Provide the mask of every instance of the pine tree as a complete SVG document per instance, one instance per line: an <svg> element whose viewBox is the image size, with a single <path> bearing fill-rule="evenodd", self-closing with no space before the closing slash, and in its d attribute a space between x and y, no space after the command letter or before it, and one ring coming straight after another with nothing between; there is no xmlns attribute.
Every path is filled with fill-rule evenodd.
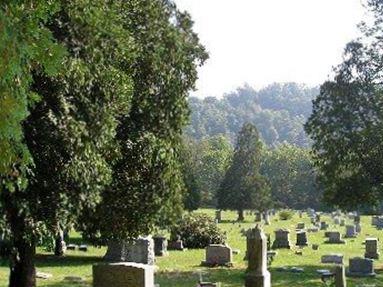
<svg viewBox="0 0 383 287"><path fill-rule="evenodd" d="M238 136L236 146L231 164L224 178L217 195L218 200L218 204L217 208L234 210L238 210L238 220L243 222L244 218L243 214L245 209L257 209L262 210L267 209L270 203L269 198L270 190L263 176L259 173L261 161L261 156L262 144L256 126L246 122L243 126Z"/></svg>

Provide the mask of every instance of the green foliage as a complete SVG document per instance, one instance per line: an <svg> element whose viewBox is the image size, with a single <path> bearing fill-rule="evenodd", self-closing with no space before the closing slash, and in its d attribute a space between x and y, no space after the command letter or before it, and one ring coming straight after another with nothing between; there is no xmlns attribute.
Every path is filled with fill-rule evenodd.
<svg viewBox="0 0 383 287"><path fill-rule="evenodd" d="M283 144L277 148L268 150L263 153L261 172L267 179L271 189L272 197L274 204L279 207L285 207L289 208L302 209L310 207L317 209L321 207L322 191L321 186L316 183L317 177L310 151L310 150L286 144Z"/></svg>
<svg viewBox="0 0 383 287"><path fill-rule="evenodd" d="M205 138L223 134L234 144L235 138L244 123L249 122L257 126L262 140L269 146L276 146L285 142L302 147L306 147L310 146L310 142L303 129L303 125L311 113L312 107L312 101L319 92L317 88L309 88L303 85L299 85L295 83L288 83L286 84L273 84L263 89L257 91L247 85L239 88L234 92L227 94L221 99L210 97L202 99L191 97L189 101L192 113L190 125L186 129L186 134L190 137L197 140L201 140Z"/></svg>
<svg viewBox="0 0 383 287"><path fill-rule="evenodd" d="M313 113L306 124L306 131L314 141L313 148L315 162L320 172L319 177L325 188L324 197L327 203L338 207L354 209L362 205L372 205L377 203L383 198L383 175L381 167L383 163L383 152L382 148L383 134L383 99L381 66L382 62L382 57L383 5L382 1L368 1L375 16L375 22L370 26L364 23L360 26L365 36L361 39L351 42L346 46L344 54L344 62L337 67L334 80L326 82L321 86L320 94L314 102Z"/></svg>
<svg viewBox="0 0 383 287"><path fill-rule="evenodd" d="M179 236L183 241L185 247L190 248L204 248L211 244L221 244L225 243L226 239L226 235L220 230L213 220L209 215L203 213L195 214L191 213L184 216L175 227L172 228L171 233L171 238L173 240Z"/></svg>
<svg viewBox="0 0 383 287"><path fill-rule="evenodd" d="M289 210L284 210L280 211L278 215L279 215L280 220L289 220L293 217L294 213L293 211Z"/></svg>
<svg viewBox="0 0 383 287"><path fill-rule="evenodd" d="M187 96L197 78L197 66L203 63L207 56L192 28L192 22L189 15L178 11L171 1L139 0L141 1L122 1L120 17L134 44L135 57L126 68L132 73L133 97L129 112L122 115L119 119L117 139L121 157L112 165L113 175L111 186L103 191L100 204L93 210L87 210L78 225L86 236L94 240L124 239L150 233L156 226L167 226L181 214L182 206L183 186L179 157L180 136L189 114Z"/></svg>
<svg viewBox="0 0 383 287"><path fill-rule="evenodd" d="M218 203L218 209L226 209L237 210L241 213L246 209L253 209L264 210L268 208L270 204L269 200L270 190L264 177L260 175L260 171L262 144L255 126L251 124L247 123L242 128L238 136L237 143L231 164L224 177L217 195Z"/></svg>

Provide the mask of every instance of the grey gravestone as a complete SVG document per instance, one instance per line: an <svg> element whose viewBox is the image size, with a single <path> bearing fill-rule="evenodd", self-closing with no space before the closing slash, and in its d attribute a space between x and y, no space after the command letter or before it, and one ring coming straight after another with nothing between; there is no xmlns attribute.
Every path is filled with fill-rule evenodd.
<svg viewBox="0 0 383 287"><path fill-rule="evenodd" d="M320 223L320 230L327 230L328 226L329 225L325 222L323 221L321 222Z"/></svg>
<svg viewBox="0 0 383 287"><path fill-rule="evenodd" d="M345 219L341 219L340 222L340 226L345 226Z"/></svg>
<svg viewBox="0 0 383 287"><path fill-rule="evenodd" d="M80 251L82 251L87 252L88 250L88 246L85 244L83 244L79 246L78 249Z"/></svg>
<svg viewBox="0 0 383 287"><path fill-rule="evenodd" d="M361 232L361 224L357 222L356 224L355 222L355 229L358 234L362 233Z"/></svg>
<svg viewBox="0 0 383 287"><path fill-rule="evenodd" d="M154 287L154 270L153 266L142 264L128 262L130 263L119 263L99 264L93 265L93 287L150 287Z"/></svg>
<svg viewBox="0 0 383 287"><path fill-rule="evenodd" d="M305 223L304 222L301 222L297 223L296 229L305 229Z"/></svg>
<svg viewBox="0 0 383 287"><path fill-rule="evenodd" d="M126 261L146 264L153 265L155 256L154 253L154 242L151 236L147 236L149 237L140 237L130 244L128 244L127 249L127 256Z"/></svg>
<svg viewBox="0 0 383 287"><path fill-rule="evenodd" d="M307 235L306 231L302 231L302 230L296 233L297 237L296 245L299 246L307 246L308 244Z"/></svg>
<svg viewBox="0 0 383 287"><path fill-rule="evenodd" d="M270 216L268 211L264 212L263 218L264 216L265 225L270 225Z"/></svg>
<svg viewBox="0 0 383 287"><path fill-rule="evenodd" d="M346 281L345 270L344 265L339 265L335 267L335 287L345 287L347 286Z"/></svg>
<svg viewBox="0 0 383 287"><path fill-rule="evenodd" d="M155 256L154 253L154 242L151 236L146 237L140 237L131 242L117 242L113 241L108 243L108 249L106 255L104 256L104 260L112 262L132 262L153 265Z"/></svg>
<svg viewBox="0 0 383 287"><path fill-rule="evenodd" d="M155 236L154 238L153 236L154 246L154 250L155 256L164 256L168 255L167 249L168 243L166 238L162 236Z"/></svg>
<svg viewBox="0 0 383 287"><path fill-rule="evenodd" d="M290 231L286 229L277 229L279 230L275 230L275 239L272 246L273 249L282 248L286 248L290 249L291 248L290 244L289 235Z"/></svg>
<svg viewBox="0 0 383 287"><path fill-rule="evenodd" d="M374 259L355 257L357 258L350 258L349 261L349 267L347 271L347 276L352 277L373 277L376 275L374 271L373 260Z"/></svg>
<svg viewBox="0 0 383 287"><path fill-rule="evenodd" d="M334 224L336 225L340 225L340 218L339 217L335 217L334 220Z"/></svg>
<svg viewBox="0 0 383 287"><path fill-rule="evenodd" d="M168 244L168 250L173 250L184 251L185 249L183 245L183 241L180 239L176 239L178 240L169 241Z"/></svg>
<svg viewBox="0 0 383 287"><path fill-rule="evenodd" d="M326 243L333 244L345 244L345 242L346 241L342 240L340 232L336 231L333 231L328 234L329 236L328 235L329 240L327 241L326 242Z"/></svg>
<svg viewBox="0 0 383 287"><path fill-rule="evenodd" d="M247 244L248 262L248 266L246 275L245 280L245 287L271 287L271 277L269 272L267 269L267 239L265 235L261 229L257 225L254 229L250 229L247 233Z"/></svg>
<svg viewBox="0 0 383 287"><path fill-rule="evenodd" d="M229 246L217 244L212 244L207 247L206 248L206 257L205 261L202 262L201 265L206 266L232 266L232 250Z"/></svg>
<svg viewBox="0 0 383 287"><path fill-rule="evenodd" d="M365 258L375 259L379 259L378 243L378 239L376 238L366 238L365 243Z"/></svg>
<svg viewBox="0 0 383 287"><path fill-rule="evenodd" d="M256 212L255 215L255 222L260 222L262 220L262 216L260 212Z"/></svg>
<svg viewBox="0 0 383 287"><path fill-rule="evenodd" d="M328 255L323 255L321 258L321 263L330 264L328 263L337 264L343 264L343 260L344 256L341 254L330 254Z"/></svg>
<svg viewBox="0 0 383 287"><path fill-rule="evenodd" d="M220 210L216 210L215 213L215 219L219 224L222 220L222 211Z"/></svg>
<svg viewBox="0 0 383 287"><path fill-rule="evenodd" d="M353 238L357 236L357 234L356 230L355 225L347 225L346 228L346 232L345 237L348 238Z"/></svg>
<svg viewBox="0 0 383 287"><path fill-rule="evenodd" d="M67 250L76 250L77 246L78 245L72 244L68 244L67 246Z"/></svg>
<svg viewBox="0 0 383 287"><path fill-rule="evenodd" d="M379 216L373 216L371 220L371 225L376 226L378 222L379 218Z"/></svg>

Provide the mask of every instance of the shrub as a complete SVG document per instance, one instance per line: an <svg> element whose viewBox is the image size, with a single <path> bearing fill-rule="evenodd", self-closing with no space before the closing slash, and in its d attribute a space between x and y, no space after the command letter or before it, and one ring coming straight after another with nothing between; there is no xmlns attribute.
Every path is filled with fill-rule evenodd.
<svg viewBox="0 0 383 287"><path fill-rule="evenodd" d="M282 210L284 211L280 211L279 214L279 218L282 220L288 220L292 218L293 216L293 212L289 210Z"/></svg>
<svg viewBox="0 0 383 287"><path fill-rule="evenodd" d="M211 244L221 244L225 243L226 238L226 234L220 230L211 217L206 214L198 213L200 214L194 214L190 213L183 218L176 226L172 228L171 233L171 239L173 240L178 237L183 240L184 246L188 248L203 248Z"/></svg>

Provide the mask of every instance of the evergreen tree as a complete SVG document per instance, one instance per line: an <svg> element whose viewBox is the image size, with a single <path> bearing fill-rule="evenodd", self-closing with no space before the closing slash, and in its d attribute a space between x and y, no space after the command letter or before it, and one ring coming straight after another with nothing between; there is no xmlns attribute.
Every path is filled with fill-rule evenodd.
<svg viewBox="0 0 383 287"><path fill-rule="evenodd" d="M218 203L217 209L229 209L238 211L238 221L244 220L244 209L252 209L265 210L270 205L269 198L270 189L268 187L264 177L260 175L260 171L262 144L256 127L249 123L243 125L238 137L237 142L232 161L230 167L226 173L217 195Z"/></svg>
<svg viewBox="0 0 383 287"><path fill-rule="evenodd" d="M321 87L320 94L314 102L313 113L306 124L306 131L313 140L314 159L319 171L319 178L325 188L324 198L326 202L337 207L354 209L359 206L368 204L373 205L378 203L383 197L383 173L381 167L383 163L383 105L382 75L381 70L383 53L382 52L383 18L383 0L372 0L368 2L375 16L375 21L371 27L364 22L361 26L364 37L349 43L346 47L344 54L344 62L336 68L336 75L334 80L325 82Z"/></svg>

